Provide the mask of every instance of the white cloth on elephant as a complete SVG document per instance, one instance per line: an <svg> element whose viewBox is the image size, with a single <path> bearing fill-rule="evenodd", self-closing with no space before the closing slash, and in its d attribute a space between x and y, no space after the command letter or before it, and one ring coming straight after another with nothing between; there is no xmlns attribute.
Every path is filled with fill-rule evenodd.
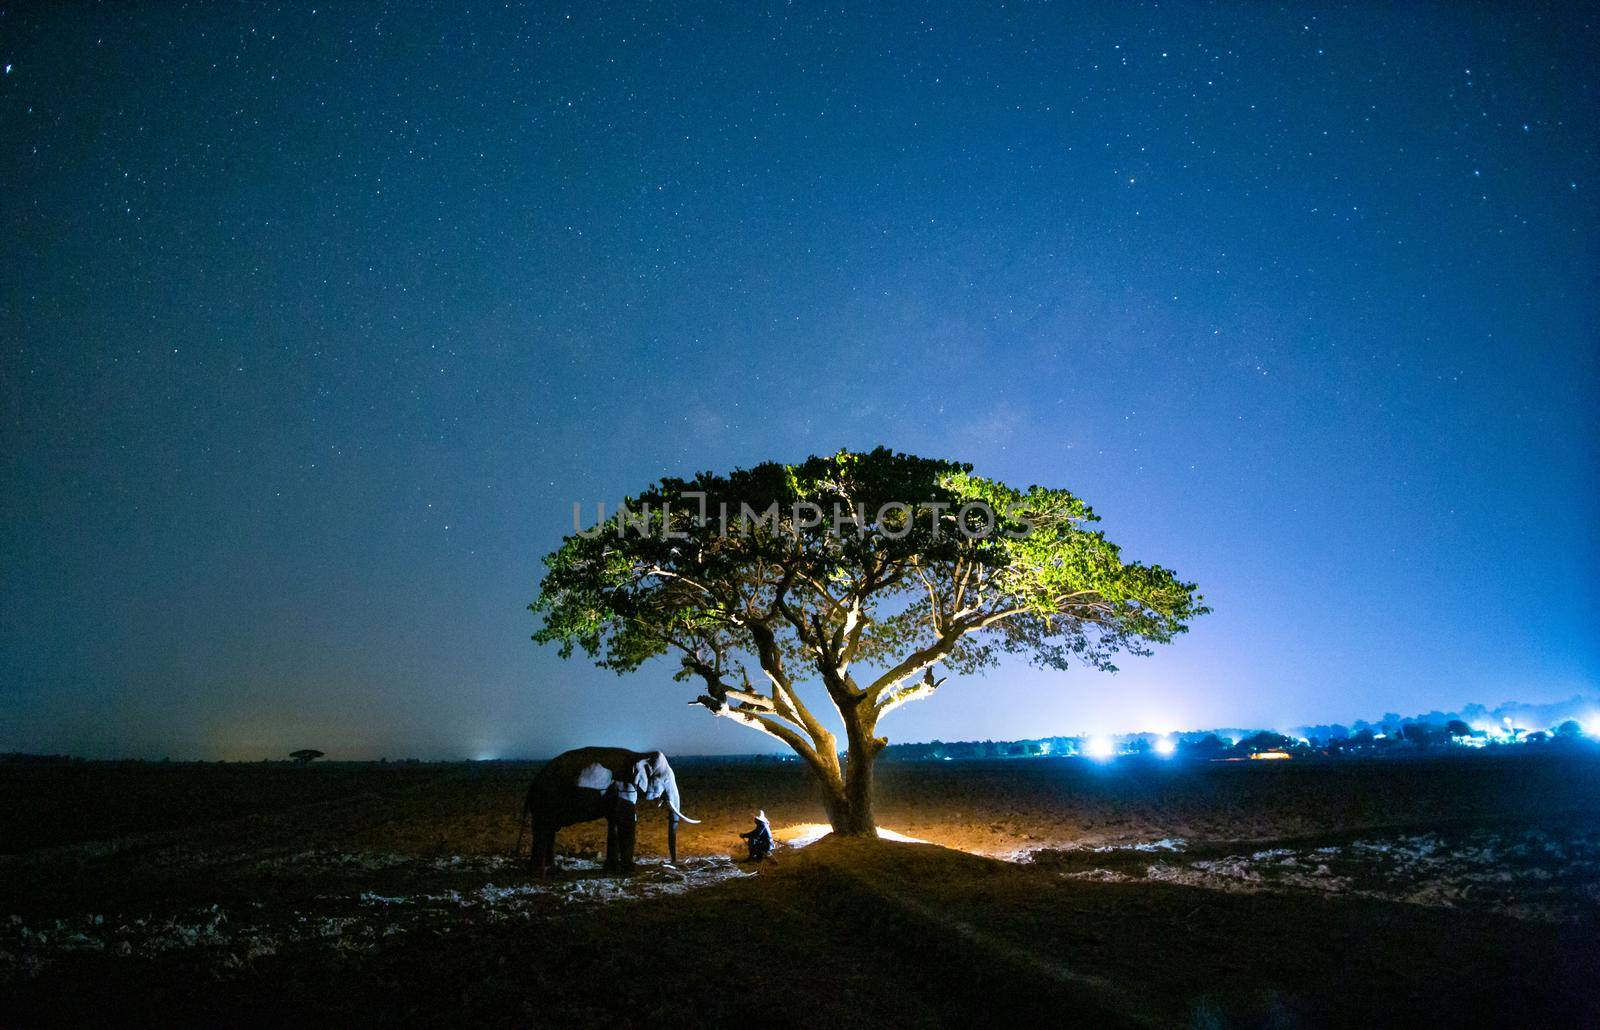
<svg viewBox="0 0 1600 1030"><path fill-rule="evenodd" d="M599 763L593 763L580 770L577 779L577 787L598 790L609 796L619 797L630 803L637 804L639 799L639 791L632 783L616 778L612 771Z"/></svg>
<svg viewBox="0 0 1600 1030"><path fill-rule="evenodd" d="M577 786L590 789L604 790L611 786L615 779L615 775L610 770L600 763L592 763L580 770L577 777Z"/></svg>

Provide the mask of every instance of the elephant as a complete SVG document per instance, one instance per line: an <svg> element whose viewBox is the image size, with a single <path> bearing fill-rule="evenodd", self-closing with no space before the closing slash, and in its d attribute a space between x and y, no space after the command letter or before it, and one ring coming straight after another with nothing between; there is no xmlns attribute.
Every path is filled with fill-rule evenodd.
<svg viewBox="0 0 1600 1030"><path fill-rule="evenodd" d="M522 816L531 834L530 865L543 875L553 862L556 832L564 827L601 818L607 819L606 870L611 871L633 871L638 803L653 800L668 807L667 840L670 862L677 862L676 835L678 822L699 823L683 814L674 773L662 751L638 752L620 748L590 747L568 751L550 760L536 775L528 790Z"/></svg>

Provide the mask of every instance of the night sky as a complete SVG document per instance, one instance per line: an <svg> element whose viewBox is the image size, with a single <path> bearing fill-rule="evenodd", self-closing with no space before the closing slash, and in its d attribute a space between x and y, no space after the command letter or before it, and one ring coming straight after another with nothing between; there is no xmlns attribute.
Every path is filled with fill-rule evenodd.
<svg viewBox="0 0 1600 1030"><path fill-rule="evenodd" d="M16 4L12 5L0 13L0 504L0 750L252 759L312 745L337 757L538 755L589 742L748 753L773 742L688 705L667 661L622 680L530 642L539 560L571 527L573 502L615 501L660 477L877 445L966 461L1005 481L1070 487L1095 506L1111 539L1198 582L1214 612L1175 644L1112 675L1005 668L886 719L891 740L1296 724L1592 692L1600 678L1600 521L1595 11L1516 5L958 5L947 11L750 4L472 6Z"/></svg>

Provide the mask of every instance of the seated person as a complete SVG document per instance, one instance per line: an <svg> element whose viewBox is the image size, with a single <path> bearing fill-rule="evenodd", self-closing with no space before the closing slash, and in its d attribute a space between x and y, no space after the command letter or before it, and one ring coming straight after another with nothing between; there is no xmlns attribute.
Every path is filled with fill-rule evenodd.
<svg viewBox="0 0 1600 1030"><path fill-rule="evenodd" d="M763 810L756 815L754 829L739 835L747 842L750 861L760 861L766 858L773 849L773 839L769 821Z"/></svg>

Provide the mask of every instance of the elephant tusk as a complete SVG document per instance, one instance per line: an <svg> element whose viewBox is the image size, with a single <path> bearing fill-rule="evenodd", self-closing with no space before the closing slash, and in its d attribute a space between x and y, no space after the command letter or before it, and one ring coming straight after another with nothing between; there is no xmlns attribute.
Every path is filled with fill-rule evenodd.
<svg viewBox="0 0 1600 1030"><path fill-rule="evenodd" d="M676 807L669 804L669 811L680 821L692 824L700 824L700 820L690 818L679 811Z"/></svg>

